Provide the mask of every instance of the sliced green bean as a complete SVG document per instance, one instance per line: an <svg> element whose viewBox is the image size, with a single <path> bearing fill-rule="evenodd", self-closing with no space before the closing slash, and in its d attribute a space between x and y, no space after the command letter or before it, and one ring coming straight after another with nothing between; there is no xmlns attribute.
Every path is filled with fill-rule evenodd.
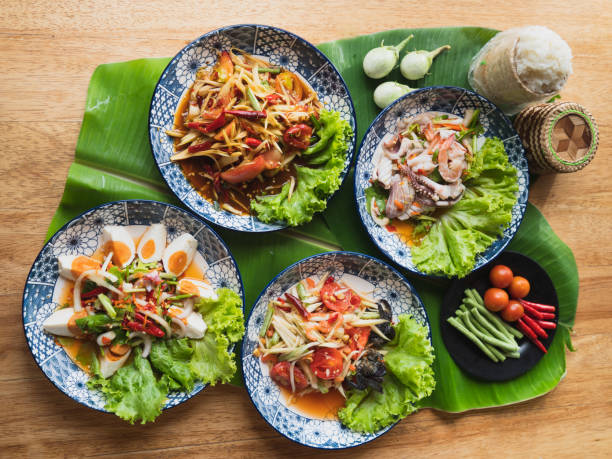
<svg viewBox="0 0 612 459"><path fill-rule="evenodd" d="M277 74L281 73L281 69L279 68L272 68L260 67L262 68L258 68L258 72L261 73L266 73Z"/></svg>
<svg viewBox="0 0 612 459"><path fill-rule="evenodd" d="M465 328L461 322L455 317L450 317L446 320L449 323L465 336L469 339L480 348L482 352L486 354L489 358L495 362L499 361L495 356L489 349L489 348L482 343L475 335Z"/></svg>
<svg viewBox="0 0 612 459"><path fill-rule="evenodd" d="M259 336L262 337L264 336L266 332L270 325L274 311L274 308L272 304L269 304L264 319L262 326L261 330L260 328Z"/></svg>
<svg viewBox="0 0 612 459"><path fill-rule="evenodd" d="M260 104L250 87L247 87L246 92L250 102L255 111L261 111L261 106Z"/></svg>

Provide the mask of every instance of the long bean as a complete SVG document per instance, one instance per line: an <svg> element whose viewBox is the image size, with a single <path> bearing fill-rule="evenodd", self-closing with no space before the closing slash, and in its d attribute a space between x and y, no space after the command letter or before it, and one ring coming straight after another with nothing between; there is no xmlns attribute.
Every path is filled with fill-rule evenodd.
<svg viewBox="0 0 612 459"><path fill-rule="evenodd" d="M483 333L479 330L472 324L468 313L467 313L461 311L457 313L463 320L468 329L473 333L480 339L485 342L486 342L506 351L511 352L518 350L518 346L516 344L512 345L507 342L503 341Z"/></svg>
<svg viewBox="0 0 612 459"><path fill-rule="evenodd" d="M505 353L505 356L511 358L516 358L516 359L520 358L520 352L518 351L514 351L516 352L508 353L510 352Z"/></svg>
<svg viewBox="0 0 612 459"><path fill-rule="evenodd" d="M450 317L446 320L449 323L465 336L469 339L481 349L489 358L495 362L499 361L486 345L484 345L477 337L464 327L464 325L455 317Z"/></svg>
<svg viewBox="0 0 612 459"><path fill-rule="evenodd" d="M500 318L493 314L482 305L472 300L467 300L468 305L476 307L480 313L493 322L499 330L505 333L516 337L517 338L521 338L523 337L522 333L506 323Z"/></svg>
<svg viewBox="0 0 612 459"><path fill-rule="evenodd" d="M496 337L501 340L505 341L514 342L514 338L511 336L509 336L501 331L496 327L482 315L481 315L477 307L471 310L473 316L476 320L480 324L487 329L488 332Z"/></svg>
<svg viewBox="0 0 612 459"><path fill-rule="evenodd" d="M483 342L489 349L498 359L498 360L503 362L506 358L505 351L503 353L498 350L496 346L485 341ZM479 331L484 335L486 335L489 333L487 329L478 322L473 319L473 313L470 319L470 323Z"/></svg>

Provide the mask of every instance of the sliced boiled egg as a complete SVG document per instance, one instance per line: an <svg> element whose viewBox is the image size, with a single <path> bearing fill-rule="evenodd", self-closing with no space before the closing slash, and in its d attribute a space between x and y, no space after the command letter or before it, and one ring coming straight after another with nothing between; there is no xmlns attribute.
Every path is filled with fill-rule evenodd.
<svg viewBox="0 0 612 459"><path fill-rule="evenodd" d="M100 373L103 378L108 378L114 374L127 360L131 353L131 349L127 351L124 355L120 356L114 354L107 348L105 348L102 353L99 359L100 367Z"/></svg>
<svg viewBox="0 0 612 459"><path fill-rule="evenodd" d="M196 251L198 243L194 237L187 233L183 233L167 246L163 253L162 260L165 271L176 276L180 276L191 263Z"/></svg>
<svg viewBox="0 0 612 459"><path fill-rule="evenodd" d="M58 258L58 268L60 276L73 281L77 279L83 272L94 269L96 270L101 268L101 263L98 261L90 257L82 255L60 255Z"/></svg>
<svg viewBox="0 0 612 459"><path fill-rule="evenodd" d="M178 281L177 289L179 293L184 294L191 294L201 298L207 298L215 300L219 297L218 296L215 291L212 287L208 282L204 280L200 280L192 278L185 277Z"/></svg>
<svg viewBox="0 0 612 459"><path fill-rule="evenodd" d="M184 309L176 306L171 306L169 310L174 319L182 321L185 327L185 336L189 338L196 339L203 338L207 329L207 326L200 313L194 311L192 312L184 318L177 317L184 313Z"/></svg>
<svg viewBox="0 0 612 459"><path fill-rule="evenodd" d="M138 245L137 252L141 261L145 263L157 262L161 259L166 245L166 240L167 234L165 225L161 224L151 224L142 236Z"/></svg>
<svg viewBox="0 0 612 459"><path fill-rule="evenodd" d="M123 268L132 262L135 254L135 245L132 237L125 227L117 226L105 226L102 231L102 246L105 254L113 253L112 260L115 265Z"/></svg>
<svg viewBox="0 0 612 459"><path fill-rule="evenodd" d="M75 312L74 308L70 307L56 310L43 322L42 326L45 331L54 335L69 337L78 337L83 336L83 332L81 330L76 324L76 319L82 318L87 316L87 312L82 310Z"/></svg>

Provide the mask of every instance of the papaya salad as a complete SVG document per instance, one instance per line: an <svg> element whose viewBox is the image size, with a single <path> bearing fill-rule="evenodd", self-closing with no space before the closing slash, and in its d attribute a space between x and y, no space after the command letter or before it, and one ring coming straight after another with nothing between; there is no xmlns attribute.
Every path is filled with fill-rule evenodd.
<svg viewBox="0 0 612 459"><path fill-rule="evenodd" d="M269 370L270 377L280 386L290 391L292 400L314 392L325 394L335 390L345 398L345 405L336 414L346 426L356 431L374 432L402 418L416 410L415 402L431 393L435 385L432 368L433 350L429 342L427 329L408 315L401 315L394 322L392 309L387 300L373 300L373 286L361 279L345 274L340 280L326 274L320 278L307 278L294 285L278 298L269 303L260 332L260 346L253 352Z"/></svg>
<svg viewBox="0 0 612 459"><path fill-rule="evenodd" d="M327 198L340 186L340 175L343 168L352 131L348 123L340 118L340 113L326 111L311 87L297 74L271 64L260 58L238 51L221 51L214 67L204 67L197 70L196 78L177 109L173 128L165 133L174 138L174 154L170 160L179 163L185 176L198 193L221 209L237 215L248 215L254 213L264 222L283 221L290 225L298 225L310 220L315 212L325 209Z"/></svg>
<svg viewBox="0 0 612 459"><path fill-rule="evenodd" d="M161 411L170 390L192 391L197 381L213 384L218 381L227 382L235 372L234 356L228 350L230 344L238 341L243 334L242 315L242 301L238 294L227 288L215 289L202 273L206 263L197 251L198 242L191 234L183 233L168 244L166 227L162 224L151 224L135 242L133 227L109 226L103 227L101 248L93 255L62 255L58 257L59 274L71 289L68 299L43 322L43 329L53 335L79 367L91 375L88 387L101 390L106 398L106 409L129 421L153 421Z"/></svg>
<svg viewBox="0 0 612 459"><path fill-rule="evenodd" d="M476 255L486 249L502 232L512 219L512 208L517 198L517 171L509 161L502 142L496 138L484 138L478 110L467 109L463 117L443 112L427 112L399 121L397 132L384 136L374 157L370 182L372 186L365 190L368 211L376 224L398 234L401 240L411 246L412 260L417 268L426 273L450 276L464 276L473 269Z"/></svg>

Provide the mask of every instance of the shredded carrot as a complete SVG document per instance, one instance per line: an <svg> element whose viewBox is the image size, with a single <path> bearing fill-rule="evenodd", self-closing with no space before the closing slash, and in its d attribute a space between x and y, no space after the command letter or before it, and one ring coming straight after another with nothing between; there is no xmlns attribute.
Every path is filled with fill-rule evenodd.
<svg viewBox="0 0 612 459"><path fill-rule="evenodd" d="M394 203L397 209L402 210L404 209L404 205L401 201L395 200L394 199Z"/></svg>
<svg viewBox="0 0 612 459"><path fill-rule="evenodd" d="M315 284L314 280L309 277L306 280L307 283L309 288L311 289L315 287L316 284Z"/></svg>
<svg viewBox="0 0 612 459"><path fill-rule="evenodd" d="M433 123L437 126L441 126L447 129L458 131L465 130L465 128L463 125L459 125L446 123L442 123L436 122L437 123Z"/></svg>

